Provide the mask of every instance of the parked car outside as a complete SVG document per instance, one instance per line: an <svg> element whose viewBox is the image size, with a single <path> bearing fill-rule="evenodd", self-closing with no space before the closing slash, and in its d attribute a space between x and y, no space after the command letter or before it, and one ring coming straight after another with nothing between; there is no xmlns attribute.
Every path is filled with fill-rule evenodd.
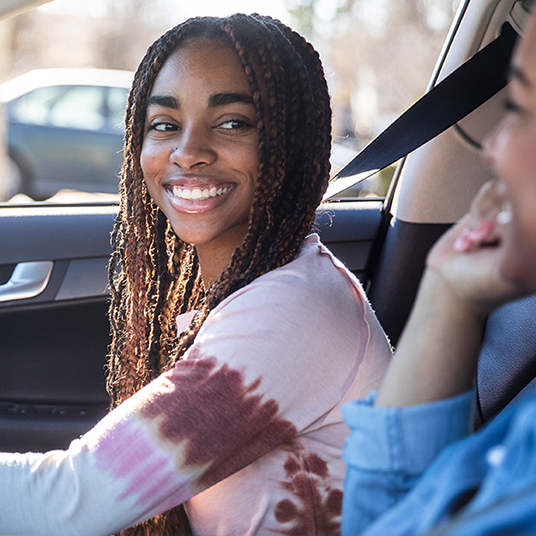
<svg viewBox="0 0 536 536"><path fill-rule="evenodd" d="M123 121L127 94L134 74L127 71L96 69L35 69L0 85L0 101L4 106L4 115L7 122L7 135L9 159L9 174L4 185L3 198L8 199L17 194L22 193L34 199L45 199L64 189L88 192L118 193L118 174L122 163Z"/></svg>

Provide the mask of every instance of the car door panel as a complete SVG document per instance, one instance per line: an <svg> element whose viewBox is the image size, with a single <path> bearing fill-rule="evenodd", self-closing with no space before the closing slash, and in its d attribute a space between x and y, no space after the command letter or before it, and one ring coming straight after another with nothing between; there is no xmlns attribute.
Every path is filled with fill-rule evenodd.
<svg viewBox="0 0 536 536"><path fill-rule="evenodd" d="M106 298L72 302L44 303L6 307L0 311L0 333L1 341L0 362L3 372L0 378L0 448L5 451L44 450L66 447L70 441L90 428L107 410L108 398L105 388L104 371L109 335Z"/></svg>
<svg viewBox="0 0 536 536"><path fill-rule="evenodd" d="M22 450L44 450L67 446L70 441L88 429L106 412L109 402L105 387L105 367L107 348L110 341L107 315L108 299L106 292L107 264L110 251L110 235L116 212L116 207L65 207L38 205L29 207L3 207L0 211L0 234L2 241L0 252L0 267L4 267L5 280L21 262L51 261L53 267L46 287L38 296L0 301L0 364L3 372L0 376L0 449L5 451ZM10 285L8 281L0 286L0 300L2 300L2 288Z"/></svg>
<svg viewBox="0 0 536 536"><path fill-rule="evenodd" d="M338 201L322 204L318 210L315 225L315 229L320 235L323 242L362 282L366 287L367 281L366 271L374 243L380 229L383 216L383 201L377 199L367 200L357 200Z"/></svg>
<svg viewBox="0 0 536 536"><path fill-rule="evenodd" d="M108 322L107 265L110 252L110 239L117 208L113 206L53 206L45 204L25 207L3 206L0 210L0 235L2 239L0 256L0 297L14 268L21 263L52 261L52 270L45 289L36 296L17 300L0 301L0 366L3 372L0 376L0 451L40 451L66 447L70 441L86 431L107 411L109 400L105 388L106 355L110 339ZM325 244L357 275L364 279L368 259L382 219L382 201L361 200L326 203L319 210L315 227Z"/></svg>

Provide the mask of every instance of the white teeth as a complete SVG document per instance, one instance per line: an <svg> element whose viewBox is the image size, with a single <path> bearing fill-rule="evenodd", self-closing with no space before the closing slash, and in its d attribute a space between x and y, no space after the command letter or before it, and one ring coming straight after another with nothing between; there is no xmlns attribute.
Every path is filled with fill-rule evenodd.
<svg viewBox="0 0 536 536"><path fill-rule="evenodd" d="M189 200L200 201L219 196L228 192L230 189L229 187L225 188L218 188L214 187L210 188L211 189L206 188L202 190L200 188L188 189L175 186L172 188L172 192L175 197L184 199Z"/></svg>

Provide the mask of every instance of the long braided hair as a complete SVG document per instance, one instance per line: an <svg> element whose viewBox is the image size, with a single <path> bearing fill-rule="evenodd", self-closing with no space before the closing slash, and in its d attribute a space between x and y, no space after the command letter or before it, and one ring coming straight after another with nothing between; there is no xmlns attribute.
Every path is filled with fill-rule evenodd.
<svg viewBox="0 0 536 536"><path fill-rule="evenodd" d="M277 20L265 16L237 14L226 18L193 18L168 31L149 48L136 73L127 103L124 157L120 187L121 205L112 236L113 251L109 268L111 294L110 315L112 335L107 385L114 408L184 356L210 312L223 300L258 277L293 260L314 222L315 211L327 186L330 167L329 160L331 145L331 111L326 81L318 54L306 40ZM249 82L256 111L259 142L259 173L246 236L234 252L227 268L208 290L204 289L194 247L181 241L174 233L167 219L150 198L139 163L145 125L146 103L156 77L168 57L188 41L195 39L214 40L235 50ZM181 506L122 534L184 534L183 511ZM176 318L179 313L197 310L189 328L177 336Z"/></svg>

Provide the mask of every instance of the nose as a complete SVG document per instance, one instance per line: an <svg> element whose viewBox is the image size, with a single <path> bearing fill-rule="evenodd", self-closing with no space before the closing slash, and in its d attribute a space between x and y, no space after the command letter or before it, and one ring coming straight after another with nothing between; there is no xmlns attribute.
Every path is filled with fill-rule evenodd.
<svg viewBox="0 0 536 536"><path fill-rule="evenodd" d="M201 127L190 126L183 129L178 139L178 143L171 152L170 157L171 162L179 166L184 169L190 169L196 166L208 165L214 162L216 158L216 152L211 144L210 137L210 133L205 132Z"/></svg>

